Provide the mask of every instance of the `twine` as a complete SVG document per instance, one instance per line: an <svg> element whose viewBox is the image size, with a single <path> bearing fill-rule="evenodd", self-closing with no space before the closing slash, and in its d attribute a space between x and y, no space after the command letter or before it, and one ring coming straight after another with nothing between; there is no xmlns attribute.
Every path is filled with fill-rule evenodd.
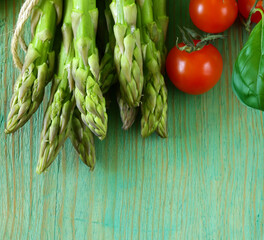
<svg viewBox="0 0 264 240"><path fill-rule="evenodd" d="M27 46L24 39L23 39L22 35L25 23L31 14L33 8L35 7L39 0L26 0L20 10L17 21L16 26L13 37L11 43L11 51L13 58L13 59L15 66L21 70L22 70L23 65L21 60L18 54L18 41L20 44L21 48L25 51L27 51Z"/></svg>

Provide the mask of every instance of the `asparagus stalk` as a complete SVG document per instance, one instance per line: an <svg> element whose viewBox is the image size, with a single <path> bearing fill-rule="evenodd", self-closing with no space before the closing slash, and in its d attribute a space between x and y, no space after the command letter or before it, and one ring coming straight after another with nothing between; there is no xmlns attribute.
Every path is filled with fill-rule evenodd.
<svg viewBox="0 0 264 240"><path fill-rule="evenodd" d="M168 26L169 19L167 15L166 14L166 0L153 0L153 9L155 22L157 23L158 29L158 37L155 43L158 50L160 51L161 55L162 72L165 72L165 66L167 51L166 45L165 44ZM164 95L166 103L163 109L162 116L159 123L156 131L161 137L165 138L168 136L167 123L167 108L168 110L167 101L167 94L166 92L162 95Z"/></svg>
<svg viewBox="0 0 264 240"><path fill-rule="evenodd" d="M107 130L107 122L108 118L106 112L105 101L102 92L98 83L99 73L99 61L98 50L96 47L95 38L97 29L98 17L98 10L96 7L96 0L75 0L72 15L72 26L74 34L75 57L73 60L73 77L76 85L75 92L76 104L81 113L81 117L84 122L96 136L98 136L101 140L105 138Z"/></svg>
<svg viewBox="0 0 264 240"><path fill-rule="evenodd" d="M105 11L105 15L107 20L109 33L109 45L107 45L106 51L100 67L102 68L102 76L107 76L105 75L109 74L107 78L102 78L102 84L101 88L107 90L107 87L111 84L107 84L108 82L110 83L114 83L111 79L112 77L110 72L113 65L113 69L117 80L116 67L115 69L114 56L114 50L116 42L115 40L115 36L113 30L114 23L113 18L111 12L109 8L109 4L107 3L108 4ZM136 117L138 110L136 107L130 107L128 103L126 101L121 95L120 91L121 90L117 91L117 101L119 106L120 114L121 119L123 124L122 128L127 131L133 124L136 118ZM105 66L109 66L108 68ZM111 1L108 0L110 3Z"/></svg>
<svg viewBox="0 0 264 240"><path fill-rule="evenodd" d="M133 124L136 118L138 110L138 108L130 107L124 100L121 96L120 92L118 92L117 97L117 101L119 106L120 112L120 116L123 124L122 128L125 130L128 130Z"/></svg>
<svg viewBox="0 0 264 240"><path fill-rule="evenodd" d="M167 31L168 27L169 19L166 13L166 0L153 0L153 9L155 22L157 23L158 29L158 37L156 41L156 46L159 51L160 51L161 55L162 71L166 70L165 69L165 64L167 52L167 49L165 44L166 40Z"/></svg>
<svg viewBox="0 0 264 240"><path fill-rule="evenodd" d="M140 30L136 27L137 15L137 7L134 0L113 0L110 6L115 22L114 28L114 32L116 40L116 44L114 52L116 66L120 84L120 90L122 98L126 100L130 107L136 107L140 105L140 101L144 82L143 71L143 65L142 52L140 38Z"/></svg>
<svg viewBox="0 0 264 240"><path fill-rule="evenodd" d="M73 86L68 83L72 83L71 64L74 54L74 50L72 41L73 37L71 22L72 0L66 0L64 8L64 18L62 28L63 41L61 45L57 74L53 83L51 96L48 108L47 109L44 118L43 126L41 135L39 161L37 167L37 173L40 174L48 168L55 159L61 147L66 140L69 133L68 127L75 104L73 92Z"/></svg>
<svg viewBox="0 0 264 240"><path fill-rule="evenodd" d="M33 37L33 39L28 48L23 66L22 71L15 84L10 106L10 111L8 116L6 129L5 132L10 133L14 132L25 124L38 108L43 99L45 86L51 79L53 74L55 53L52 50L56 24L60 23L62 12L62 0L40 0L40 1L33 12L31 30Z"/></svg>
<svg viewBox="0 0 264 240"><path fill-rule="evenodd" d="M88 166L89 166L91 170L93 170L95 165L95 149L93 135L92 133L87 126L83 123L80 112L76 107L75 109L72 118L72 120L70 128L70 132L69 136L74 147L80 156L81 160Z"/></svg>
<svg viewBox="0 0 264 240"><path fill-rule="evenodd" d="M106 21L108 32L108 41L105 48L105 52L100 64L99 77L99 82L101 89L104 94L109 90L111 86L117 82L117 74L114 61L114 50L116 42L115 43L115 38L113 30L114 22L109 6L109 1L106 1L104 13Z"/></svg>
<svg viewBox="0 0 264 240"><path fill-rule="evenodd" d="M141 124L141 136L146 137L153 133L157 128L162 116L163 109L167 103L167 90L165 84L164 79L161 73L161 57L160 53L157 49L155 43L152 39L155 39L155 35L157 31L157 26L153 18L152 0L138 0L139 16L139 24L141 27L141 31L142 41L144 56L144 68L145 84L143 92L143 100L141 108L142 115Z"/></svg>

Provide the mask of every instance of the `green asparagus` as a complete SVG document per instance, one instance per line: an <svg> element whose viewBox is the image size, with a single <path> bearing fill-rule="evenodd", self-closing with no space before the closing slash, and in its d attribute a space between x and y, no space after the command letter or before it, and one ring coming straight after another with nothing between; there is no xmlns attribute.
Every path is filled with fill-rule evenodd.
<svg viewBox="0 0 264 240"><path fill-rule="evenodd" d="M144 138L150 135L157 129L158 125L161 120L164 107L167 103L167 90L165 84L164 79L161 73L161 56L160 52L156 49L155 43L152 39L156 39L157 28L157 24L154 22L153 17L152 0L138 0L139 16L139 25L141 29L142 42L144 55L144 68L145 84L143 92L143 99L141 109L142 114L141 125L141 134Z"/></svg>
<svg viewBox="0 0 264 240"><path fill-rule="evenodd" d="M72 118L72 120L70 128L70 132L69 136L73 145L80 156L81 160L88 166L89 166L91 170L93 170L95 165L95 149L93 135L91 131L89 129L83 122L81 118L81 114L77 108L75 108Z"/></svg>
<svg viewBox="0 0 264 240"><path fill-rule="evenodd" d="M168 26L169 19L167 15L166 14L166 0L153 0L154 17L156 24L157 22L158 30L158 37L155 42L156 44L157 49L160 51L161 55L161 66L162 72L165 72L165 66L167 51L166 45L165 44ZM165 91L163 95L166 103L163 109L162 116L159 123L156 131L161 137L165 138L168 136L167 129L167 108L168 110L167 101L167 94Z"/></svg>
<svg viewBox="0 0 264 240"><path fill-rule="evenodd" d="M108 41L105 47L105 52L100 64L99 78L99 82L101 89L104 94L108 91L111 86L117 82L117 74L114 61L115 36L113 30L114 22L109 6L109 1L106 1L106 4L103 4L105 8L104 13L106 21L108 32L108 37L105 37Z"/></svg>
<svg viewBox="0 0 264 240"><path fill-rule="evenodd" d="M120 112L120 116L123 124L122 128L125 130L128 130L133 124L136 118L138 110L138 108L132 107L129 106L124 100L121 96L120 92L118 92L117 97L117 101L119 106Z"/></svg>
<svg viewBox="0 0 264 240"><path fill-rule="evenodd" d="M96 35L98 19L98 11L95 0L75 0L72 15L72 26L74 33L74 37L75 57L73 60L72 68L74 81L76 86L75 91L76 104L81 113L81 117L84 122L96 136L98 136L101 140L105 138L107 130L107 124L108 118L106 112L105 101L102 92L98 83L99 73L99 61L98 50L96 47L95 39Z"/></svg>
<svg viewBox="0 0 264 240"><path fill-rule="evenodd" d="M156 44L157 49L160 51L161 55L162 70L164 73L165 69L165 64L167 52L167 49L165 44L168 26L169 20L168 16L166 14L166 0L153 0L153 10L155 22L157 23L158 29L158 37L155 42Z"/></svg>
<svg viewBox="0 0 264 240"><path fill-rule="evenodd" d="M57 74L53 83L51 97L46 113L45 112L43 127L41 135L39 160L37 168L37 173L41 173L47 169L56 157L61 147L67 138L69 132L68 127L75 104L72 86L70 88L69 84L72 78L71 67L71 63L74 56L74 50L72 42L73 36L71 25L72 0L66 0L64 8L64 18L61 30L62 30L63 41L61 45Z"/></svg>
<svg viewBox="0 0 264 240"><path fill-rule="evenodd" d="M62 12L62 0L41 0L35 8L32 15L32 21L31 30L33 37L33 39L28 48L23 66L22 71L15 84L10 106L10 111L8 117L5 133L10 133L14 132L25 124L38 108L43 99L45 87L52 77L54 67L55 55L52 50L56 24L60 23Z"/></svg>
<svg viewBox="0 0 264 240"><path fill-rule="evenodd" d="M120 84L120 90L122 98L126 100L130 107L136 107L140 105L141 96L144 82L143 69L142 48L141 50L140 30L136 27L137 17L137 7L134 0L113 0L110 6L115 22L114 28L114 32L116 40L116 44L114 54L117 71Z"/></svg>
<svg viewBox="0 0 264 240"><path fill-rule="evenodd" d="M165 138L169 137L168 136L168 128L167 117L168 119L167 112L168 108L167 101L167 90L165 86L163 89L162 87L162 91L165 91L160 95L162 95L164 99L163 100L165 104L164 104L161 117L157 127L156 131L160 137Z"/></svg>

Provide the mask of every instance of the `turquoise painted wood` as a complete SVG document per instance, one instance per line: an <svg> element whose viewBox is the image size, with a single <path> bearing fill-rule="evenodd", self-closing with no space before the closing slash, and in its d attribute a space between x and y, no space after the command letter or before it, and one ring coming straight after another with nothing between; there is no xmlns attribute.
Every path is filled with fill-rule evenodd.
<svg viewBox="0 0 264 240"><path fill-rule="evenodd" d="M136 122L135 126L127 132L122 131L116 104L114 101L109 110L110 119L108 137L102 142L96 141L97 164L94 172L90 172L79 160L68 140L56 161L45 175L38 176L35 172L43 114L48 99L46 95L43 104L28 124L16 133L8 136L4 135L4 130L13 84L19 72L14 68L10 51L11 35L23 0L0 0L0 167L0 239L116 239L238 239L264 239L263 227L264 223L264 139L263 116L261 112L248 109L240 104L231 91L231 76L232 66L239 51L248 36L238 21L226 34L226 40L215 43L224 58L224 70L221 80L213 90L202 96L189 96L177 91L169 82L169 139L163 140L154 135L144 141L140 136L140 121ZM188 13L188 0L169 0L170 23L168 37L168 45L172 48L177 34L177 25L192 26Z"/></svg>

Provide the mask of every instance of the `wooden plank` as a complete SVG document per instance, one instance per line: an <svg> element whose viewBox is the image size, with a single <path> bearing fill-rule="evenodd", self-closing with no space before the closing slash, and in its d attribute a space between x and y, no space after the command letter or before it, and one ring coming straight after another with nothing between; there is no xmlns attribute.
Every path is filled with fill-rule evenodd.
<svg viewBox="0 0 264 240"><path fill-rule="evenodd" d="M246 108L239 103L232 92L231 85L232 66L238 53L248 36L239 22L224 34L228 37L223 41L217 41L216 45L222 54L224 61L224 70L221 80L213 90L201 96L188 96L178 91L167 80L169 91L169 139L163 140L154 135L147 139L142 139L140 135L140 120L127 132L122 131L116 102L113 101L109 110L109 130L107 138L102 142L96 140L97 165L94 172L90 172L78 158L68 140L57 159L48 172L40 176L36 175L35 170L37 162L40 133L44 110L48 100L48 95L44 98L44 103L26 126L13 135L5 136L4 131L12 90L12 86L19 73L13 66L10 50L11 35L22 1L4 0L0 2L0 161L0 173L0 239L189 239L263 239L264 211L264 163L263 113ZM174 45L178 33L177 25L193 26L188 14L188 0L169 0L170 23L168 37L169 49ZM27 41L31 37L27 34Z"/></svg>

